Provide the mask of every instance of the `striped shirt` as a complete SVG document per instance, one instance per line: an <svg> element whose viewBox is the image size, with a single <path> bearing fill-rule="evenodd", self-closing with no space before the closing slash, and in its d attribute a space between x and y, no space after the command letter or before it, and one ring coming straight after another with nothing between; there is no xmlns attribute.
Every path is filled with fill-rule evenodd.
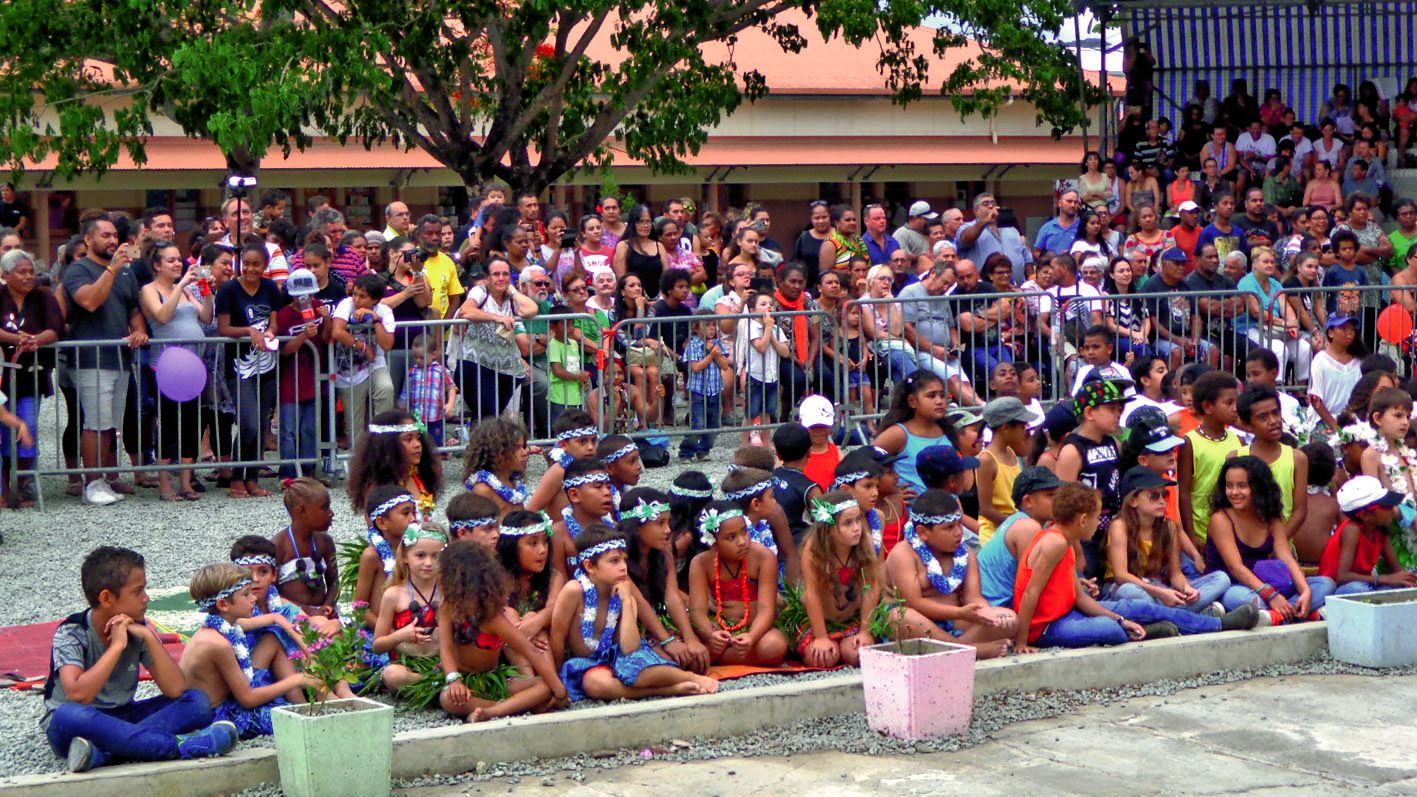
<svg viewBox="0 0 1417 797"><path fill-rule="evenodd" d="M410 366L399 401L412 414L425 423L431 423L443 420L444 403L447 388L453 386L451 377L441 363L434 361L423 367L414 365Z"/></svg>
<svg viewBox="0 0 1417 797"><path fill-rule="evenodd" d="M703 359L708 353L706 341L695 334L687 342L683 356L683 360L688 368L687 386L690 393L708 396L719 396L723 389L722 373L716 363L711 362L701 371L693 372L692 364ZM721 341L718 350L723 350Z"/></svg>

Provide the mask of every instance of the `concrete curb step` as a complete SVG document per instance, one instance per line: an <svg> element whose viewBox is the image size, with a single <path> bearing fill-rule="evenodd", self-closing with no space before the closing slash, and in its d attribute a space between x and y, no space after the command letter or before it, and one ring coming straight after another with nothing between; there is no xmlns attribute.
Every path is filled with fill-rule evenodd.
<svg viewBox="0 0 1417 797"><path fill-rule="evenodd" d="M433 773L460 773L473 769L479 761L491 763L589 753L606 748L605 739L614 739L618 748L650 745L676 738L729 736L810 719L865 711L859 673L699 697L623 704L533 717L510 718L477 725L425 729L398 735L394 741L393 775L398 780ZM975 698L1003 691L1100 688L1187 677L1209 672L1298 662L1327 651L1327 626L1321 622L1247 632L1234 632L1159 640L1112 648L1057 651L980 663L976 669ZM170 797L228 794L279 780L274 749L244 749L224 758L116 766L77 775L25 775L0 785L2 797L124 797L135 794Z"/></svg>

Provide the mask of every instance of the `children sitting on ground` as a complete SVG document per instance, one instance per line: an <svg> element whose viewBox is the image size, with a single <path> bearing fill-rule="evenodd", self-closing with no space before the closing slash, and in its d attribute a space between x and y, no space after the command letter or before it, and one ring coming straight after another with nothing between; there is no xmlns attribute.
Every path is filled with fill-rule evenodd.
<svg viewBox="0 0 1417 797"><path fill-rule="evenodd" d="M286 485L283 501L291 522L285 529L276 533L271 539L276 547L277 583L280 597L294 604L307 616L334 619L338 617L339 582L335 543L328 532L333 520L330 494L324 485L312 478L296 478Z"/></svg>
<svg viewBox="0 0 1417 797"><path fill-rule="evenodd" d="M425 425L427 434L436 447L444 444L444 418L456 413L459 406L459 391L452 377L440 361L438 336L422 333L414 338L409 349L410 363L398 401L399 405Z"/></svg>
<svg viewBox="0 0 1417 797"><path fill-rule="evenodd" d="M950 442L962 457L977 460L986 442L986 429L980 407L956 407L948 411L947 418L951 428L947 433ZM976 475L978 465L960 474L961 482L957 489L951 490L959 500L966 516L975 522L968 527L976 535L978 530L977 519L979 515L979 497Z"/></svg>
<svg viewBox="0 0 1417 797"><path fill-rule="evenodd" d="M1319 611L1336 586L1331 579L1320 576L1306 578L1293 555L1282 519L1279 490L1267 465L1256 457L1246 455L1226 460L1219 471L1210 504L1213 513L1205 546L1206 571L1225 571L1233 583L1221 599L1226 610L1252 604L1260 609L1262 623L1275 624L1321 618Z"/></svg>
<svg viewBox="0 0 1417 797"><path fill-rule="evenodd" d="M687 593L689 589L689 566L694 556L703 549L699 540L700 534L697 527L698 516L714 497L714 490L707 476L698 471L684 471L676 476L669 491L671 538L678 570L677 575L681 591Z"/></svg>
<svg viewBox="0 0 1417 797"><path fill-rule="evenodd" d="M1178 394L1177 400L1182 408L1168 417L1168 423L1176 434L1184 438L1187 434L1200 426L1201 420L1200 409L1194 404L1194 385L1203 376L1217 369L1205 363L1187 363L1179 369L1178 376L1174 381Z"/></svg>
<svg viewBox="0 0 1417 797"><path fill-rule="evenodd" d="M362 513L367 509L369 492L377 485L399 485L413 496L419 522L432 518L442 480L442 463L433 441L409 413L401 409L377 414L357 446L351 459L348 492L353 510Z"/></svg>
<svg viewBox="0 0 1417 797"><path fill-rule="evenodd" d="M572 578L579 563L575 542L587 527L595 523L613 524L612 511L614 507L609 473L599 459L577 459L566 466L563 488L569 503L563 510L559 521L554 522L552 538L552 558L555 565L564 569L564 575Z"/></svg>
<svg viewBox="0 0 1417 797"><path fill-rule="evenodd" d="M662 655L643 639L639 617L652 610L629 579L625 538L611 527L594 523L577 538L578 576L563 587L553 610L551 654L561 664L561 675L571 699L621 700L658 696L702 694L716 692L717 680L687 672Z"/></svg>
<svg viewBox="0 0 1417 797"><path fill-rule="evenodd" d="M664 650L680 667L693 672L706 672L709 665L709 649L695 634L690 621L687 596L680 591L676 575L675 557L670 544L668 496L655 488L635 488L624 495L619 531L627 538L627 562L630 579L654 611L641 620L652 638L666 638L674 641L663 643Z"/></svg>
<svg viewBox="0 0 1417 797"><path fill-rule="evenodd" d="M1015 651L1021 653L1035 652L1035 647L1079 647L1122 644L1128 641L1254 627L1259 613L1251 607L1243 607L1218 619L1143 601L1098 601L1089 594L1078 577L1075 560L1077 544L1093 537L1102 508L1100 492L1084 485L1068 483L1059 488L1053 502L1054 524L1039 533L1020 556L1013 603L1018 616Z"/></svg>
<svg viewBox="0 0 1417 797"><path fill-rule="evenodd" d="M524 509L529 496L523 481L529 454L525 429L517 422L501 417L481 420L469 434L464 461L463 478L464 485L469 491L497 501L500 517L515 509Z"/></svg>
<svg viewBox="0 0 1417 797"><path fill-rule="evenodd" d="M1101 528L1105 530L1121 507L1119 460L1120 450L1114 437L1119 430L1121 409L1126 400L1125 389L1130 382L1093 380L1083 383L1073 399L1074 411L1079 420L1079 428L1065 439L1055 471L1062 482L1076 481L1098 490L1102 503ZM1085 575L1093 579L1101 574L1105 560L1101 538L1081 539L1081 552L1085 558Z"/></svg>
<svg viewBox="0 0 1417 797"><path fill-rule="evenodd" d="M904 533L904 545L898 545L886 558L886 576L908 609L930 623L920 636L975 646L978 658L992 658L1005 655L1011 647L1015 632L1015 613L1010 609L991 606L981 596L979 565L964 542L963 514L955 497L942 490L928 490L912 503ZM900 620L908 626L908 615Z"/></svg>
<svg viewBox="0 0 1417 797"><path fill-rule="evenodd" d="M561 511L566 505L562 484L566 465L575 459L593 457L598 440L598 431L590 414L580 408L571 408L560 414L552 426L552 432L558 444L548 452L548 465L535 490L525 504L526 509L533 512L545 512L551 517L559 517Z"/></svg>
<svg viewBox="0 0 1417 797"><path fill-rule="evenodd" d="M729 472L721 484L723 499L737 504L748 519L750 538L767 549L778 559L780 573L791 579L799 566L799 552L775 498L773 479L770 471L749 467L740 467Z"/></svg>
<svg viewBox="0 0 1417 797"><path fill-rule="evenodd" d="M1163 488L1165 495L1165 518L1181 529L1181 517L1179 499L1180 488L1176 483L1177 451L1184 445L1184 441L1172 433L1165 415L1157 408L1142 408L1133 414L1121 462L1124 473L1134 467L1146 467L1163 479L1174 483ZM1199 574L1204 561L1200 551L1188 535L1182 533L1178 539L1182 570L1189 578Z"/></svg>
<svg viewBox="0 0 1417 797"><path fill-rule="evenodd" d="M1137 465L1125 473L1122 480L1123 510L1108 528L1108 564L1105 577L1108 581L1102 592L1107 599L1151 601L1165 606L1220 616L1224 611L1218 602L1230 585L1229 577L1221 570L1189 577L1183 565L1182 533L1178 524L1165 517L1166 489L1177 484L1144 465Z"/></svg>
<svg viewBox="0 0 1417 797"><path fill-rule="evenodd" d="M723 371L731 367L731 357L722 348L718 329L711 309L701 308L694 313L693 333L686 343L682 358L687 373L686 388L688 393L690 428L700 433L685 436L680 446L680 460L704 462L708 459L716 439L714 431L721 427L724 386Z"/></svg>
<svg viewBox="0 0 1417 797"><path fill-rule="evenodd" d="M1239 385L1234 376L1226 372L1211 370L1196 380L1191 390L1193 412L1200 418L1200 425L1183 436L1186 444L1178 450L1177 481L1182 487L1179 497L1183 528L1198 549L1206 543L1209 522L1212 516L1211 497L1216 491L1221 468L1232 455L1242 449L1243 443L1230 427L1238 418L1236 407Z"/></svg>
<svg viewBox="0 0 1417 797"><path fill-rule="evenodd" d="M193 577L189 591L202 615L202 624L185 647L179 664L187 684L204 692L211 702L216 720L232 722L242 739L272 734L271 708L293 702L305 702L301 690L320 686L318 681L297 671L274 635L263 635L255 645L237 623L250 618L255 601L251 578L243 569L228 563L203 566Z"/></svg>
<svg viewBox="0 0 1417 797"><path fill-rule="evenodd" d="M362 551L359 559L357 580L354 588L352 605L356 613L356 619L371 629L376 627L381 611L380 603L384 594L387 580L393 576L405 531L415 523L416 510L413 496L397 485L379 485L369 492L368 514L370 525L365 534L368 544Z"/></svg>
<svg viewBox="0 0 1417 797"><path fill-rule="evenodd" d="M876 555L884 561L882 550L884 524L877 506L879 496L878 481L883 472L875 463L858 453L854 451L837 466L833 488L850 494L862 510L869 535Z"/></svg>
<svg viewBox="0 0 1417 797"><path fill-rule="evenodd" d="M1247 385L1262 385L1275 389L1279 401L1283 432L1297 441L1302 441L1308 438L1312 425L1304 419L1305 413L1298 400L1288 393L1279 390L1279 362L1277 356L1266 347L1255 347L1245 358L1245 381Z"/></svg>
<svg viewBox="0 0 1417 797"><path fill-rule="evenodd" d="M901 541L904 527L908 521L907 514L907 500L898 476L893 467L902 455L891 455L873 446L864 446L853 451L851 455L858 456L876 465L882 471L876 481L877 495L875 506L882 525L882 548L880 554L882 559Z"/></svg>
<svg viewBox="0 0 1417 797"><path fill-rule="evenodd" d="M1284 434L1282 411L1278 391L1266 385L1249 385L1239 394L1236 406L1237 416L1251 431L1253 439L1249 445L1240 449L1240 453L1253 455L1268 464L1280 490L1282 503L1282 516L1285 522L1287 536L1292 539L1307 517L1308 473L1308 461L1304 453L1281 441Z"/></svg>
<svg viewBox="0 0 1417 797"><path fill-rule="evenodd" d="M979 569L981 597L991 605L998 607L1012 607L1014 584L1019 556L1044 525L1051 522L1053 497L1061 483L1052 471L1038 465L1022 469L1013 486L1012 497L1017 510L1003 521L989 542L980 548L976 557Z"/></svg>
<svg viewBox="0 0 1417 797"><path fill-rule="evenodd" d="M1080 352L1080 363L1070 393L1076 395L1085 381L1100 379L1130 381L1131 376L1127 366L1114 360L1114 334L1102 325L1095 325L1086 330Z"/></svg>
<svg viewBox="0 0 1417 797"><path fill-rule="evenodd" d="M1305 522L1297 531L1292 541L1301 566L1316 566L1320 559L1341 518L1340 509L1331 487L1336 471L1336 461L1333 449L1328 443L1313 442L1301 447L1309 464Z"/></svg>
<svg viewBox="0 0 1417 797"><path fill-rule="evenodd" d="M802 606L807 619L792 637L793 648L805 664L813 667L858 666L860 648L874 644L869 622L881 599L884 569L871 542L863 511L851 494L834 489L811 505L813 526L806 539L802 552L803 585Z"/></svg>
<svg viewBox="0 0 1417 797"><path fill-rule="evenodd" d="M945 437L950 430L949 422L945 419L948 407L945 383L939 377L928 371L917 371L903 379L892 391L890 408L881 421L874 445L892 455L904 454L895 464L896 473L906 488L918 495L927 488L915 470L918 454L927 447L951 442Z"/></svg>
<svg viewBox="0 0 1417 797"><path fill-rule="evenodd" d="M512 590L511 579L485 546L462 540L447 546L438 557L439 590L443 593L437 616L437 636L445 685L439 699L443 710L472 722L564 706L569 698L549 656L521 634L509 619L508 598ZM530 664L525 671L501 663L504 646Z"/></svg>
<svg viewBox="0 0 1417 797"><path fill-rule="evenodd" d="M490 549L495 547L499 538L499 518L500 508L495 500L476 493L465 492L455 496L446 509L449 541L472 540Z"/></svg>
<svg viewBox="0 0 1417 797"><path fill-rule="evenodd" d="M517 627L538 649L548 649L552 608L560 590L566 581L564 571L552 558L552 524L544 514L516 510L504 518L496 548L497 557L512 579L513 587L507 603L518 615Z"/></svg>
<svg viewBox="0 0 1417 797"><path fill-rule="evenodd" d="M973 473L980 461L975 457L963 457L958 450L949 445L928 446L920 451L914 470L927 489L942 489L958 498L967 474ZM963 521L966 527L965 544L976 550L980 545L977 532L978 520L966 512Z"/></svg>
<svg viewBox="0 0 1417 797"><path fill-rule="evenodd" d="M247 633L250 646L254 646L265 633L274 635L287 655L306 649L295 623L301 612L297 607L282 600L275 586L277 573L275 545L268 539L255 535L246 535L237 539L229 554L232 564L245 570L252 581L255 603L250 617L238 619L238 624ZM337 631L338 623L322 617L306 618L310 624L319 630Z"/></svg>
<svg viewBox="0 0 1417 797"><path fill-rule="evenodd" d="M707 643L712 664L778 666L786 656L788 643L783 633L774 627L777 605L777 560L768 550L750 539L747 519L740 508L729 502L712 502L702 513L698 524L701 544L708 549L694 557L690 567L690 615L695 633Z"/></svg>
<svg viewBox="0 0 1417 797"><path fill-rule="evenodd" d="M91 551L81 565L80 582L89 608L66 617L56 628L52 643L49 672L43 689L44 713L39 723L53 752L66 760L69 772L81 772L111 763L187 759L226 755L238 742L237 728L228 721L213 722L212 701L201 690L188 688L183 674L145 619L148 602L144 557L126 548L106 546ZM135 700L140 664L150 673L160 694L143 700Z"/></svg>
<svg viewBox="0 0 1417 797"><path fill-rule="evenodd" d="M1399 388L1384 388L1376 392L1368 404L1368 418L1374 432L1371 443L1361 458L1362 474L1378 478L1384 487L1402 495L1404 512L1398 523L1402 532L1391 539L1403 569L1417 568L1417 545L1414 541L1412 513L1417 507L1417 452L1405 443L1411 422L1412 398L1407 392Z"/></svg>
<svg viewBox="0 0 1417 797"><path fill-rule="evenodd" d="M1045 415L1042 427L1035 432L1033 449L1029 457L1030 464L1052 469L1056 466L1067 437L1077 428L1078 420L1069 401L1063 401L1049 409Z"/></svg>
<svg viewBox="0 0 1417 797"><path fill-rule="evenodd" d="M608 435L597 444L595 457L602 462L610 478L610 488L612 500L612 508L611 515L617 524L620 519L620 509L624 492L638 485L643 471L642 459L637 444L630 438L623 435Z"/></svg>
<svg viewBox="0 0 1417 797"><path fill-rule="evenodd" d="M1337 500L1345 517L1326 547L1319 565L1319 575L1332 579L1338 584L1335 595L1359 594L1381 590L1417 587L1417 575L1402 567L1392 544L1399 507L1403 500L1401 495L1388 489L1373 477L1360 476L1348 481L1339 491Z"/></svg>
<svg viewBox="0 0 1417 797"><path fill-rule="evenodd" d="M395 693L418 682L423 676L412 665L412 659L427 659L439 656L437 621L440 598L438 587L438 559L449 538L440 531L412 525L407 528L401 542L398 563L380 602L381 609L373 634L372 649L375 654L388 654L391 662L383 668L381 679L385 687Z"/></svg>
<svg viewBox="0 0 1417 797"><path fill-rule="evenodd" d="M811 431L798 423L786 423L776 429L772 437L773 448L782 465L772 470L775 500L785 515L794 543L799 547L809 527L807 511L811 499L820 496L825 490L804 471L810 460L810 450L815 442Z"/></svg>
<svg viewBox="0 0 1417 797"><path fill-rule="evenodd" d="M836 466L841 462L842 454L831 438L835 422L835 408L828 398L818 395L811 395L804 398L799 407L799 419L810 435L810 447L801 470L819 487L820 493L832 489ZM781 452L777 455L782 458Z"/></svg>
<svg viewBox="0 0 1417 797"><path fill-rule="evenodd" d="M980 464L976 472L979 499L979 539L981 544L988 543L999 523L1016 510L1012 500L1012 486L1021 468L1021 456L1026 454L1028 442L1028 425L1036 419L1017 397L995 398L983 407L983 416L986 424L993 434L989 444L978 457Z"/></svg>

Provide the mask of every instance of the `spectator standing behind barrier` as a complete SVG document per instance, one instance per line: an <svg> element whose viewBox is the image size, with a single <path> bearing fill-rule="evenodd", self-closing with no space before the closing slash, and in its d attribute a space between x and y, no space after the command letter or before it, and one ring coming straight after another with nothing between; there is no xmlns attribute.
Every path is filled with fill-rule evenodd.
<svg viewBox="0 0 1417 797"><path fill-rule="evenodd" d="M1012 360L1012 355L1001 341L1001 324L1011 315L1009 298L971 299L966 297L991 293L993 289L981 284L979 270L971 260L963 259L956 264L957 283L953 294L963 300L955 308L961 332L961 338L967 349L967 366L972 382L976 384L987 381L988 375L997 363Z"/></svg>
<svg viewBox="0 0 1417 797"><path fill-rule="evenodd" d="M808 392L822 393L819 385L825 378L825 374L817 374L817 379L810 385L807 370L816 359L820 348L820 317L809 315L779 316L775 322L786 335L791 347L791 353L780 360L779 365L783 411L778 417L786 419L792 408L797 406ZM806 270L801 265L788 263L777 271L777 289L773 295L776 311L808 313L815 312L818 308L813 298L806 291Z"/></svg>
<svg viewBox="0 0 1417 797"><path fill-rule="evenodd" d="M394 318L392 310L378 302L384 295L385 283L378 275L366 274L355 280L349 295L336 306L332 314L333 326L332 337L335 343L334 382L339 392L349 426L346 430L351 441L363 435L369 418L392 408L395 396L385 354L394 344Z"/></svg>
<svg viewBox="0 0 1417 797"><path fill-rule="evenodd" d="M528 366L523 360L515 342L515 328L519 318L531 318L538 314L539 308L534 300L520 293L513 287L510 263L505 258L495 257L486 262L488 276L487 285L472 288L455 316L470 322L460 341L458 375L461 391L476 420L491 419L499 415L510 399L517 380L525 377Z"/></svg>
<svg viewBox="0 0 1417 797"><path fill-rule="evenodd" d="M394 348L388 352L387 357L393 392L396 396L402 391L410 357L409 349L412 340L425 332L421 324L428 314L431 303L426 258L409 238L395 238L389 243L390 265L383 297L380 303L391 310L396 323ZM425 330L440 345L446 338L447 328Z"/></svg>
<svg viewBox="0 0 1417 797"><path fill-rule="evenodd" d="M431 319L452 319L454 311L465 291L458 277L458 267L448 255L440 251L442 232L442 219L434 214L428 214L419 219L417 230L417 242L425 257L421 269L415 268L414 272L421 270L428 287L427 316Z"/></svg>
<svg viewBox="0 0 1417 797"><path fill-rule="evenodd" d="M532 440L549 436L550 427L548 399L549 389L549 367L547 355L550 339L550 328L548 322L536 318L520 320L516 328L516 341L520 354L529 365L526 374L526 386L522 398L522 418ZM552 306L551 297L552 281L546 270L540 266L528 266L522 270L518 283L522 294L535 302L539 316L548 314Z"/></svg>
<svg viewBox="0 0 1417 797"><path fill-rule="evenodd" d="M959 230L957 243L960 258L970 260L977 264L983 263L989 255L999 251L1008 257L1018 278L1014 282L1022 282L1028 264L1034 261L1016 227L1000 225L1000 207L992 194L982 193L975 198L974 204L975 220L964 225Z"/></svg>
<svg viewBox="0 0 1417 797"><path fill-rule="evenodd" d="M92 218L82 227L89 255L64 270L63 285L70 302L70 339L85 341L125 340L127 346L82 347L76 353L76 384L84 428L81 437L81 455L85 468L116 467L115 434L126 406L128 373L131 366L131 350L147 344L148 337L139 304L137 283L127 266L135 252L120 244L116 226L106 215ZM96 472L85 475L84 502L104 506L122 499Z"/></svg>
<svg viewBox="0 0 1417 797"><path fill-rule="evenodd" d="M291 301L264 273L268 264L268 255L263 244L253 244L242 248L240 276L224 284L217 294L215 306L218 334L241 341L237 348L237 357L232 364L237 375L237 409L239 428L239 459L246 461L262 459L264 421L275 409L278 396L277 354L273 345L274 331L271 325L273 313ZM263 497L270 494L258 484L259 466L236 468L230 486L229 495L234 498Z"/></svg>
<svg viewBox="0 0 1417 797"><path fill-rule="evenodd" d="M53 394L50 375L55 363L54 348L43 348L60 340L64 331L64 318L57 301L47 288L36 286L35 259L30 253L17 249L0 256L0 273L4 274L5 288L0 293L0 341L6 361L18 365L18 370L8 371L2 388L8 396L10 409L26 424L31 440L29 445L19 444L17 468L21 470L32 468L37 456L37 418L42 398ZM17 485L19 506L31 506L36 497L33 478L21 477ZM4 427L0 442L0 453L9 458L9 427Z"/></svg>

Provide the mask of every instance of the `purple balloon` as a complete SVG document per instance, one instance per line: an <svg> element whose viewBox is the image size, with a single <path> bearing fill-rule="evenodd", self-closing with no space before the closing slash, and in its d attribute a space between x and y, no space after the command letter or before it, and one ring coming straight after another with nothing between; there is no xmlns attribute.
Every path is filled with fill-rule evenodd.
<svg viewBox="0 0 1417 797"><path fill-rule="evenodd" d="M170 346L162 351L154 367L155 379L159 391L170 400L177 402L184 402L195 398L201 394L207 382L207 372L205 364L199 356L188 349L177 346Z"/></svg>

